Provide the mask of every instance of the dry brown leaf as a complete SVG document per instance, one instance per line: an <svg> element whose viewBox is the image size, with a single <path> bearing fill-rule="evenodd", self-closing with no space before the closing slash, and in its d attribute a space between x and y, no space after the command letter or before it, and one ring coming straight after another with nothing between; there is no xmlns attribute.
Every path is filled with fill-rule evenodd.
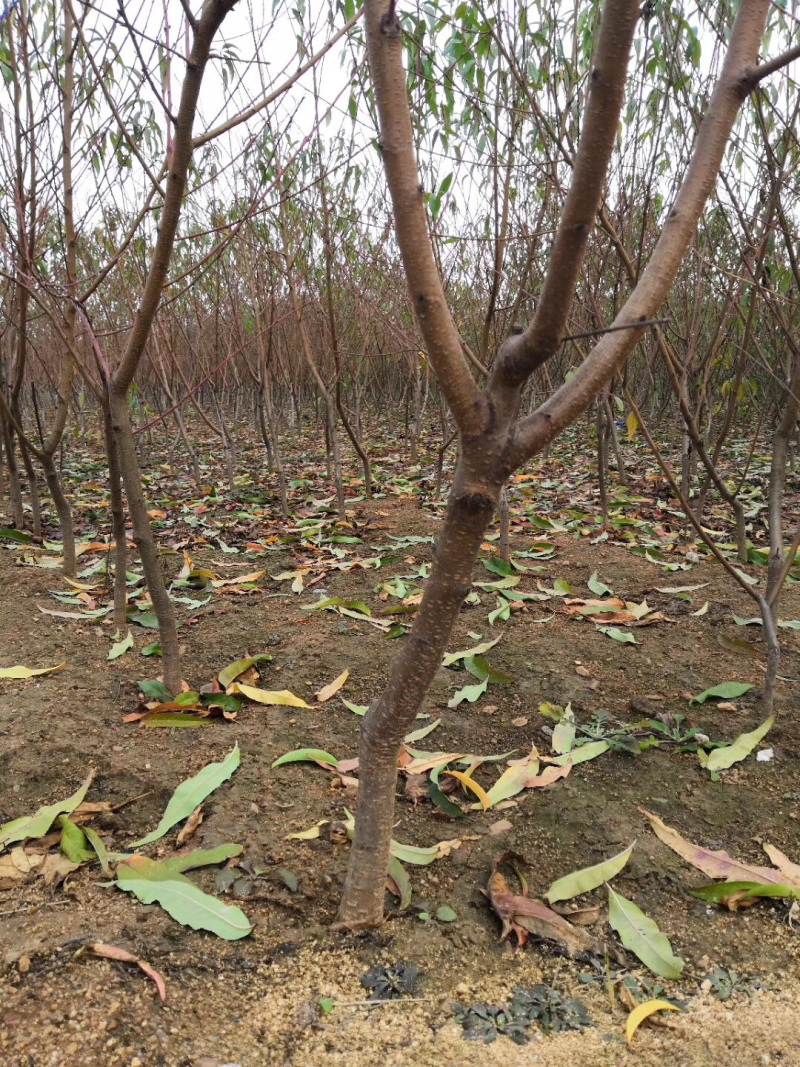
<svg viewBox="0 0 800 1067"><path fill-rule="evenodd" d="M508 819L502 819L490 825L488 831L490 835L496 836L513 829L513 824Z"/></svg>
<svg viewBox="0 0 800 1067"><path fill-rule="evenodd" d="M574 908L570 908L567 902L555 903L552 906L553 910L563 917L567 918L573 925L584 926L591 926L599 920L601 912L600 906L589 906Z"/></svg>
<svg viewBox="0 0 800 1067"><path fill-rule="evenodd" d="M47 855L41 868L41 873L45 886L59 885L70 874L77 869L80 865L69 860L62 853L51 853Z"/></svg>
<svg viewBox="0 0 800 1067"><path fill-rule="evenodd" d="M221 588L251 583L257 580L263 576L265 572L261 570L229 579L218 579L212 580L210 584L214 588Z"/></svg>
<svg viewBox="0 0 800 1067"><path fill-rule="evenodd" d="M727 852L704 849L685 839L674 829L666 825L660 817L644 809L637 809L649 820L654 831L660 840L688 862L710 877L724 879L728 881L742 881L781 885L789 884L794 888L800 889L800 879L789 878L785 873L769 868L747 864L732 858Z"/></svg>
<svg viewBox="0 0 800 1067"><path fill-rule="evenodd" d="M100 942L88 942L87 947L94 955L118 961L134 963L153 981L156 986L161 1003L166 1003L166 987L163 977L148 963L124 949Z"/></svg>
<svg viewBox="0 0 800 1067"><path fill-rule="evenodd" d="M524 781L524 788L544 788L549 786L560 779L567 777L570 774L573 764L570 761L562 766L549 766L539 775L532 776Z"/></svg>
<svg viewBox="0 0 800 1067"><path fill-rule="evenodd" d="M0 889L10 889L26 881L30 876L44 861L44 856L30 855L20 846L12 849L8 855L0 856Z"/></svg>
<svg viewBox="0 0 800 1067"><path fill-rule="evenodd" d="M777 868L796 885L800 885L800 866L794 862L779 849L769 843L765 843L762 847L773 865Z"/></svg>
<svg viewBox="0 0 800 1067"><path fill-rule="evenodd" d="M345 669L335 680L316 693L316 698L320 703L324 703L337 693L343 687L349 676L349 669Z"/></svg>
<svg viewBox="0 0 800 1067"><path fill-rule="evenodd" d="M178 834L176 840L177 846L180 847L187 843L194 835L204 819L204 814L202 810L202 802L190 815L182 828Z"/></svg>
<svg viewBox="0 0 800 1067"><path fill-rule="evenodd" d="M443 764L448 764L463 758L468 754L461 752L453 753L441 753L436 755L432 758L416 758L411 760L405 764L404 769L407 774L423 773Z"/></svg>
<svg viewBox="0 0 800 1067"><path fill-rule="evenodd" d="M499 867L504 861L521 859L513 853L507 853L494 861L487 889L485 893L502 923L501 941L513 932L516 936L520 946L524 945L529 934L554 942L569 956L573 958L587 952L603 957L606 951L606 945L593 937L580 927L574 926L548 907L524 895L516 895L511 892L507 882ZM616 950L610 949L612 955L617 956Z"/></svg>

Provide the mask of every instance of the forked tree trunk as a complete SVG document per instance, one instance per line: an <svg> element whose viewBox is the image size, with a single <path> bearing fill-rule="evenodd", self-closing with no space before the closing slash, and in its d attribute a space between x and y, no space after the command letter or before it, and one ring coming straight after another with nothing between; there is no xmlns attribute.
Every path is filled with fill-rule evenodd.
<svg viewBox="0 0 800 1067"><path fill-rule="evenodd" d="M398 748L438 669L463 600L471 588L472 570L484 533L508 476L575 420L613 380L666 297L695 232L700 214L713 187L740 104L762 78L793 56L755 67L770 0L751 0L739 8L722 69L694 147L692 159L649 263L612 325L568 381L531 414L518 421L520 398L527 381L560 348L588 238L598 212L624 94L626 69L638 13L637 0L607 0L600 27L582 129L572 177L534 316L526 330L505 339L483 391L475 385L450 313L432 250L417 172L402 53L402 32L393 0L365 0L365 17L369 62L379 119L382 157L394 213L395 229L413 304L433 368L460 432L460 457L431 572L414 625L390 671L387 687L369 709L362 728L359 758L359 786L354 838L339 915L339 925L356 929L381 923L393 820Z"/></svg>

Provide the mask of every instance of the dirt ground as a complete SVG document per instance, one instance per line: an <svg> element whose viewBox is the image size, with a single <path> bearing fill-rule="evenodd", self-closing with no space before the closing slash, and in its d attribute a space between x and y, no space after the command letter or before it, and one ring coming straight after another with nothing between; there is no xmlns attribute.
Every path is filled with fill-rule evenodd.
<svg viewBox="0 0 800 1067"><path fill-rule="evenodd" d="M453 908L456 922L422 921L414 908L367 935L332 931L349 845L331 840L326 825L317 840L286 840L320 820L340 821L355 792L315 764L270 765L281 754L304 745L355 757L360 720L336 698L310 709L245 705L236 718L195 729L148 729L122 718L137 705L137 680L156 676L159 661L139 655L154 633L134 626L136 649L108 663L110 626L106 620L67 620L41 614L37 606L58 609L49 591L67 589L58 571L21 565L23 550L0 547L0 666L68 664L60 674L0 683L0 824L67 795L95 768L88 799L124 805L96 825L108 847L120 851L155 825L177 784L239 744L242 766L212 795L192 846L239 842L250 865L268 872L261 891L237 901L254 926L252 936L232 943L182 927L156 906L144 906L104 882L96 866L84 865L58 887L44 888L40 878L0 893L0 1063L5 1067L199 1067L357 1063L361 1066L459 1065L478 1056L488 1065L602 1066L644 1064L800 1067L800 945L785 901L763 901L739 913L715 909L686 892L708 881L658 840L637 808L648 808L695 842L763 865L762 843L772 843L800 863L800 699L800 632L782 631L783 657L768 763L750 757L712 782L694 755L655 747L636 756L615 750L582 765L548 789L528 790L504 811L475 812L452 824L429 804L398 800L396 839L421 846L458 836L461 847L428 867L408 867L416 902ZM735 626L731 615L752 616L752 605L715 563L701 560L684 572L667 573L616 539L597 544L576 530L547 535L556 549L551 559L520 561L543 569L523 575L520 590L566 578L580 596L594 570L623 600L648 602L666 621L636 630L637 645L617 644L586 621L567 617L560 600L526 604L507 622L487 623L494 595L463 608L451 650L504 634L487 658L513 682L492 687L478 703L447 707L454 690L475 680L464 671L440 670L424 710L442 722L420 748L488 754L548 751L551 722L536 710L542 701L571 705L581 723L602 711L623 724L677 713L715 739L729 740L764 721L757 694L764 667L756 628ZM430 556L431 544L405 542L380 569L327 570L320 581L297 594L271 577L310 563L310 550L298 541L259 552L242 547L276 533L273 521L252 511L224 538L240 555L224 553L206 535L187 546L195 565L225 576L265 568L254 592L218 589L207 606L182 612L186 679L193 689L209 682L230 660L269 650L259 685L292 691L308 700L347 667L351 674L341 695L363 706L377 693L398 644L373 625L328 611L303 611L323 593L385 609L374 588L394 576L413 574ZM625 1008L610 1005L603 967L564 958L534 939L519 952L499 940L500 925L483 894L493 858L510 849L522 855L533 896L559 876L614 854L636 838L634 856L613 884L657 922L686 964L683 981L660 984L685 1006L665 1027L642 1027L629 1051L624 1040ZM450 1002L502 1004L514 990L541 982L584 999L594 1025L580 1032L533 1037L523 1048L500 1036L490 1045L465 1043ZM362 540L345 558L365 557L397 538L436 536L436 512L399 492L353 506L353 526ZM359 979L374 963L414 962L422 973L415 996L370 1007ZM124 947L151 963L166 979L167 1004L137 967L94 957L84 946L94 939ZM756 684L731 710L689 704L686 698L725 679ZM704 977L716 967L739 974L744 991L722 1002ZM520 514L512 526L512 548L524 551L544 536ZM800 619L800 594L796 585L786 590L781 617ZM215 867L193 872L192 879L209 892L220 892ZM685 601L655 588L709 583ZM145 851L156 859L174 851L174 831ZM629 973L656 984L629 954ZM278 869L297 876L296 893L286 887ZM180 545L177 528L162 533L165 545ZM165 558L171 575L182 565L179 555ZM489 830L501 818L512 825L498 834ZM475 581L496 579L479 564ZM326 1015L320 997L334 1001Z"/></svg>

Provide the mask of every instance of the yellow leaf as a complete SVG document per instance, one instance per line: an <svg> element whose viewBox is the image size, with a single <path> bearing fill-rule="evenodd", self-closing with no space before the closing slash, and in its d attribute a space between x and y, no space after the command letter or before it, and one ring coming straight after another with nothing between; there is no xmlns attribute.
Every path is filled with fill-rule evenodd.
<svg viewBox="0 0 800 1067"><path fill-rule="evenodd" d="M0 679L26 679L31 677L53 673L63 670L66 665L66 661L56 666L38 669L34 669L19 665L6 668L0 668Z"/></svg>
<svg viewBox="0 0 800 1067"><path fill-rule="evenodd" d="M244 696L248 699L257 703L274 706L291 706L305 708L312 707L288 690L278 691L268 691L241 683L233 682L226 691L229 696L238 694Z"/></svg>
<svg viewBox="0 0 800 1067"><path fill-rule="evenodd" d="M658 1011L675 1011L679 1009L676 1006L662 999L653 999L639 1005L630 1012L626 1024L626 1040L630 1046L634 1034L643 1021Z"/></svg>
<svg viewBox="0 0 800 1067"><path fill-rule="evenodd" d="M447 771L446 773L460 781L465 788L474 793L480 802L482 808L485 812L491 805L491 802L488 796L481 786L472 779L469 774L457 771Z"/></svg>
<svg viewBox="0 0 800 1067"><path fill-rule="evenodd" d="M253 582L263 576L264 571L262 570L237 577L238 578L212 580L211 585L215 588L219 588L234 585L238 585Z"/></svg>
<svg viewBox="0 0 800 1067"><path fill-rule="evenodd" d="M349 669L345 669L335 680L316 693L316 699L322 703L327 701L343 687L349 676Z"/></svg>
<svg viewBox="0 0 800 1067"><path fill-rule="evenodd" d="M320 837L320 828L330 822L326 818L318 822L313 826L306 830L286 835L286 840L312 840Z"/></svg>
<svg viewBox="0 0 800 1067"><path fill-rule="evenodd" d="M639 425L637 417L635 413L632 410L628 415L626 421L628 436L628 441L632 440L635 435Z"/></svg>
<svg viewBox="0 0 800 1067"><path fill-rule="evenodd" d="M697 617L702 616L706 614L709 608L709 603L707 600L702 607L696 611L691 613L693 617Z"/></svg>

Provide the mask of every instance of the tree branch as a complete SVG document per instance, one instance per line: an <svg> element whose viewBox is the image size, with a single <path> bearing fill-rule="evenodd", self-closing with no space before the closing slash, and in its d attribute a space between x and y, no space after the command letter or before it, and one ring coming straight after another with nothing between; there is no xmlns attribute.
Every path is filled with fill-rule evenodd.
<svg viewBox="0 0 800 1067"><path fill-rule="evenodd" d="M433 369L461 434L474 435L485 429L488 417L488 405L473 379L463 353L461 339L452 318L433 254L415 156L402 53L402 31L392 2L387 6L386 0L366 0L366 32L369 61L380 125L380 142L384 168L394 210L395 229L414 308Z"/></svg>
<svg viewBox="0 0 800 1067"><path fill-rule="evenodd" d="M506 339L490 381L490 390L517 390L537 368L553 355L559 346L573 299L579 271L600 204L623 101L627 65L640 5L634 0L607 0L603 14L597 49L590 78L590 90L570 188L568 192L533 320L522 335Z"/></svg>
<svg viewBox="0 0 800 1067"><path fill-rule="evenodd" d="M192 144L194 148L200 147L251 118L267 107L287 91L309 70L317 64L322 57L356 24L363 14L363 8L359 8L356 12L330 40L292 75L267 95L249 108L216 127L197 137Z"/></svg>
<svg viewBox="0 0 800 1067"><path fill-rule="evenodd" d="M667 296L695 232L703 208L714 187L723 159L726 145L740 107L751 90L748 72L752 69L764 32L769 0L751 0L740 6L732 31L728 50L705 116L700 127L686 174L647 267L612 325L631 328L604 335L573 376L535 412L517 425L514 441L509 450L508 462L520 465L542 448L578 416L621 367L641 337L646 323L654 317Z"/></svg>

